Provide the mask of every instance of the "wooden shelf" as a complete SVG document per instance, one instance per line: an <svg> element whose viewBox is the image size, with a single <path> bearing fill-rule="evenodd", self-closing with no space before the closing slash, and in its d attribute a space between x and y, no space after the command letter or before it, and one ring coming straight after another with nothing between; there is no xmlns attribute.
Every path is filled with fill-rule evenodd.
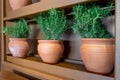
<svg viewBox="0 0 120 80"><path fill-rule="evenodd" d="M33 77L37 78L35 80L38 79L37 80L41 79L39 80L43 79L41 80L47 80L45 79L50 80L72 80L70 78L66 78L61 76L58 76L53 74L45 73L47 72L38 71L34 69L28 68L14 64L12 64L8 62L4 62L3 65L4 69L7 70L11 71L12 70L19 72L23 73L22 74L21 77L22 76L26 77L25 75L27 75L31 76L32 77ZM9 68L5 67L8 66L9 66ZM32 78L28 77L29 78L31 79ZM25 74L24 76L23 74ZM33 80L35 79L32 79L32 80Z"/></svg>
<svg viewBox="0 0 120 80"><path fill-rule="evenodd" d="M51 65L53 64L47 64L42 62L40 58L36 57L28 57L24 59L20 58L16 58L9 55L7 55L5 54L9 52L7 51L6 50L6 44L5 40L7 40L6 37L5 38L2 34L2 53L2 69L8 70L6 69L11 69L11 71L17 70L18 71L27 74L36 78L42 79L54 80L88 80L112 80L116 79L119 80L119 75L118 73L120 72L118 68L119 66L119 57L117 56L116 59L117 63L115 69L116 69L115 74L113 70L113 72L107 75L102 75L94 73L88 72L83 65L70 63L66 62L60 62L57 64ZM41 1L24 7L13 11L9 11L7 14L5 11L4 7L5 9L6 3L3 1L5 0L1 0L2 2L2 6L4 6L3 10L2 11L6 13L4 13L2 13L2 25L0 26L4 26L6 21L9 21L18 19L22 17L28 17L26 18L33 16L38 13L47 11L52 8L71 8L73 5L86 3L88 2L92 2L99 1L104 3L104 1L109 1L107 0L73 0L41 0ZM116 71L117 73L117 77L115 77L116 75ZM118 55L119 51L117 51L117 53ZM6 8L9 7L8 5ZM70 13L69 15L71 15ZM119 30L118 28L117 30ZM118 40L117 42L119 42ZM118 45L117 47L119 47ZM119 50L118 48L117 50ZM4 16L6 17L3 17ZM117 41L117 38L116 39Z"/></svg>
<svg viewBox="0 0 120 80"><path fill-rule="evenodd" d="M91 2L96 1L100 1L98 0L41 0L41 1L27 6L13 11L8 12L6 18L5 16L4 20L11 20L16 19L22 17L29 16L37 13L46 11L52 8L60 8L73 6L73 5L81 3Z"/></svg>
<svg viewBox="0 0 120 80"><path fill-rule="evenodd" d="M26 78L13 73L8 71L1 71L0 74L0 80L9 80L7 79L12 80L30 80Z"/></svg>
<svg viewBox="0 0 120 80"><path fill-rule="evenodd" d="M83 77L81 76L89 76L87 75L91 76L95 76L93 77L91 78L97 77L105 78L101 80L111 80L114 78L110 76L113 76L113 72L112 74L109 74L109 76L98 75L93 73L87 72L84 66L82 65L75 64L64 62L58 62L60 63L53 65L44 63L39 59L41 58L35 57L29 57L25 59L12 57L13 56L7 56L7 58L6 58L9 63L10 61L10 63L24 67L31 68L29 69L34 69L38 71L41 71L46 72L52 74L54 74L65 77L77 80L78 79ZM38 66L35 66L36 65ZM74 74L76 75L73 75Z"/></svg>

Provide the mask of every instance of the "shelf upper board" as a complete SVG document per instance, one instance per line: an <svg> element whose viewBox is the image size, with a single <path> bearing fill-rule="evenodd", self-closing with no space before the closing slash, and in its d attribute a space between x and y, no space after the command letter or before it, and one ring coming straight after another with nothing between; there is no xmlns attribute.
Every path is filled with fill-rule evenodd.
<svg viewBox="0 0 120 80"><path fill-rule="evenodd" d="M3 19L6 20L11 20L16 19L21 17L33 15L38 13L41 12L47 11L52 8L64 8L70 6L72 6L76 4L89 2L98 1L100 0L40 0L42 1L29 5L24 7L13 11L9 11L7 14L7 16Z"/></svg>

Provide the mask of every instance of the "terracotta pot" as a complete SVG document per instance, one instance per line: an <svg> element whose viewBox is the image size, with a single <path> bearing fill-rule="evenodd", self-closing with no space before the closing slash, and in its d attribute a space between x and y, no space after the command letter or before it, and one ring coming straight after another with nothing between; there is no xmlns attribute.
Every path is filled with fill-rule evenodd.
<svg viewBox="0 0 120 80"><path fill-rule="evenodd" d="M106 74L111 72L114 66L115 54L115 40L113 39L82 39L82 44L80 48L80 51L82 59L88 71L89 71L102 74Z"/></svg>
<svg viewBox="0 0 120 80"><path fill-rule="evenodd" d="M9 0L10 5L13 10L19 9L19 8L23 7L32 3L32 0Z"/></svg>
<svg viewBox="0 0 120 80"><path fill-rule="evenodd" d="M17 57L23 57L23 58L27 56L28 53L30 48L29 44L28 39L24 38L12 38L8 39L10 40L9 44L8 44L10 52L11 52L12 56Z"/></svg>
<svg viewBox="0 0 120 80"><path fill-rule="evenodd" d="M44 62L53 64L58 62L62 55L64 50L63 41L57 40L38 40L38 46L37 50L38 48L38 52L41 58Z"/></svg>

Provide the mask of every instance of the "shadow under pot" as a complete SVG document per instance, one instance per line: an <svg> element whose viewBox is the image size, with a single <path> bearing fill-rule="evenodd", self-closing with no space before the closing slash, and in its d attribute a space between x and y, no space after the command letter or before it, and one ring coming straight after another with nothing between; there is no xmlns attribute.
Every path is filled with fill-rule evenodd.
<svg viewBox="0 0 120 80"><path fill-rule="evenodd" d="M13 11L14 10L18 9L22 7L23 7L32 3L32 0L9 0L10 5Z"/></svg>
<svg viewBox="0 0 120 80"><path fill-rule="evenodd" d="M53 64L57 63L60 59L63 54L64 49L63 42L64 41L58 40L38 40L38 47L37 47L39 55L41 58L43 62Z"/></svg>
<svg viewBox="0 0 120 80"><path fill-rule="evenodd" d="M81 44L80 50L81 56L86 68L87 68L88 71L101 74L106 74L111 72L114 66L115 56L115 39L81 39L82 41L82 46Z"/></svg>
<svg viewBox="0 0 120 80"><path fill-rule="evenodd" d="M17 57L23 58L27 57L27 55L30 49L29 40L30 39L24 38L10 38L9 41L8 46L10 51L12 55L12 56Z"/></svg>

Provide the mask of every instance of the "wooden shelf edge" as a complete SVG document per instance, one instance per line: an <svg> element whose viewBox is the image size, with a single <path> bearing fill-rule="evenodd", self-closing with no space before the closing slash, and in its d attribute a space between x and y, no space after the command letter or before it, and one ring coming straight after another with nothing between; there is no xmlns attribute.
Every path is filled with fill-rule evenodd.
<svg viewBox="0 0 120 80"><path fill-rule="evenodd" d="M49 0L44 0L46 1L42 0L40 2L32 4L22 8L12 11L8 12L7 16L3 19L6 20L10 20L15 19L26 16L29 16L37 13L46 11L52 8L63 8L69 6L70 6L81 3L91 2L96 1L100 1L98 0L51 0L53 1Z"/></svg>
<svg viewBox="0 0 120 80"><path fill-rule="evenodd" d="M37 71L29 68L27 68L13 64L6 62L5 63L4 61L3 66L7 67L5 66L9 66L10 69L14 71L15 70L28 75L39 79L43 79L44 80L44 79L47 80L45 79L50 80L72 80L72 79L59 76L47 73L41 71Z"/></svg>
<svg viewBox="0 0 120 80"><path fill-rule="evenodd" d="M4 70L3 72L3 69L0 73L0 80L9 80L7 79L12 80L30 80L26 78L21 76L9 71Z"/></svg>
<svg viewBox="0 0 120 80"><path fill-rule="evenodd" d="M86 72L80 71L75 70L66 68L53 65L43 63L39 62L32 61L24 59L11 57L12 56L7 56L7 61L11 62L11 64L15 64L20 66L25 67L32 69L34 69L38 71L48 72L46 73L48 73L57 75L73 79L78 80L79 79L84 80L88 80L89 79L94 80L98 79L97 80L101 79L102 80L114 80L114 78L113 77L109 77L95 74ZM33 66L36 65L38 66ZM94 78L92 79L90 78Z"/></svg>

